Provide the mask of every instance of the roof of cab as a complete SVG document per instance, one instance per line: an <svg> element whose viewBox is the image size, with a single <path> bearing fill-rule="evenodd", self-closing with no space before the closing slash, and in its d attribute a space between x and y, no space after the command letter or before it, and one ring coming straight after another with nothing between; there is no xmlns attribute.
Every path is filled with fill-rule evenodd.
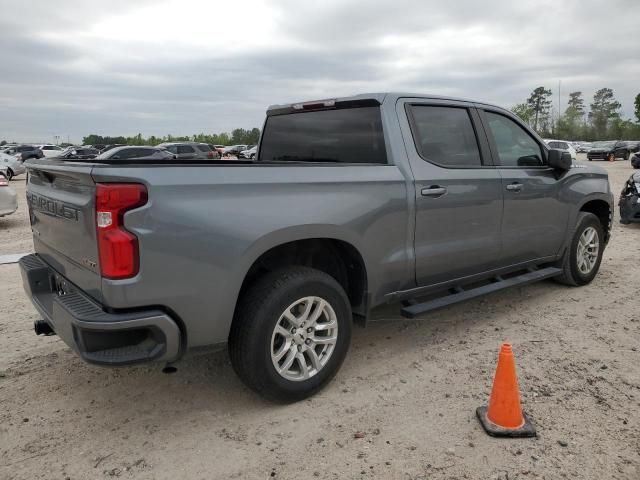
<svg viewBox="0 0 640 480"><path fill-rule="evenodd" d="M486 102L456 97L431 94L422 94L406 92L380 92L378 93L365 93L352 96L330 98L311 100L306 100L299 102L295 102L288 104L277 104L269 106L267 111L278 110L290 108L294 105L300 103L309 103L320 102L329 100L333 100L337 102L342 102L372 100L376 101L380 104L386 101L394 102L399 98L417 98L443 100L472 103L485 105L499 108L503 108Z"/></svg>

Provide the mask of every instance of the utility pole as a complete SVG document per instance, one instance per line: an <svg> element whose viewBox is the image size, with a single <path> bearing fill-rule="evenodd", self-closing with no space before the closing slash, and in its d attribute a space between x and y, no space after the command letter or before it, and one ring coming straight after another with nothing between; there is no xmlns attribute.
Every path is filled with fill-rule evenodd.
<svg viewBox="0 0 640 480"><path fill-rule="evenodd" d="M558 119L560 119L561 111L561 80L559 80L558 93Z"/></svg>

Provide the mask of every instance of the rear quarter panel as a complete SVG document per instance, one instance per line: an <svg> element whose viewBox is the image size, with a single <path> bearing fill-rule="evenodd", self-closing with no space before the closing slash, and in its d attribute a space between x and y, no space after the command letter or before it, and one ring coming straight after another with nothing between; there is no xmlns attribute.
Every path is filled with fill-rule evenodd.
<svg viewBox="0 0 640 480"><path fill-rule="evenodd" d="M261 254L282 243L309 238L332 238L348 242L361 253L367 268L369 292L373 303L379 303L386 292L402 288L412 274L406 244L409 216L405 178L395 165L329 165L325 166L299 165L187 165L181 166L94 168L93 175L96 182L123 181L138 181L147 185L150 200L146 205L125 215L125 226L138 236L140 247L140 273L133 279L115 281L102 279L103 302L114 309L159 305L170 308L185 322L189 347L226 342L239 291L247 271Z"/></svg>

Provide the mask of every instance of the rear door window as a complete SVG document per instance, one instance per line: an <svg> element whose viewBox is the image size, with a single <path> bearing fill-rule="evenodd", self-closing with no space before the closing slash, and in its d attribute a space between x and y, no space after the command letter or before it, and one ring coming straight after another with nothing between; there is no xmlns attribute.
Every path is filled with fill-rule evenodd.
<svg viewBox="0 0 640 480"><path fill-rule="evenodd" d="M208 152L212 150L210 148L208 145L197 145L197 147L200 151L204 152Z"/></svg>
<svg viewBox="0 0 640 480"><path fill-rule="evenodd" d="M292 162L344 163L354 164L363 163L386 164L387 160L380 110L379 106L315 111L268 116L259 153L259 161Z"/></svg>
<svg viewBox="0 0 640 480"><path fill-rule="evenodd" d="M482 163L477 140L469 112L466 108L423 105L411 105L408 109L410 123L415 146L420 156L425 160L446 167L458 167L469 168L480 167Z"/></svg>

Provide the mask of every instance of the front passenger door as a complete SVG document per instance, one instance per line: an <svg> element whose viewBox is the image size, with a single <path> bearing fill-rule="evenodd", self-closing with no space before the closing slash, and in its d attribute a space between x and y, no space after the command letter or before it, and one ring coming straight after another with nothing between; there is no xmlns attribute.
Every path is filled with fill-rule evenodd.
<svg viewBox="0 0 640 480"><path fill-rule="evenodd" d="M565 239L569 210L568 205L562 201L563 176L546 164L546 151L538 140L513 118L501 111L485 109L481 114L496 165L502 178L502 188L504 199L504 207L502 219L502 266L510 266L555 256L559 253Z"/></svg>

